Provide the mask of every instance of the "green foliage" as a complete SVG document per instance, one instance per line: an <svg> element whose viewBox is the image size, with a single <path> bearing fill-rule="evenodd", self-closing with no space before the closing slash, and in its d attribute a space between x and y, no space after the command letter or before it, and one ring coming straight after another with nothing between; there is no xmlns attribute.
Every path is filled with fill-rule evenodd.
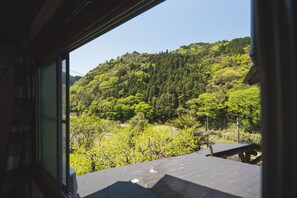
<svg viewBox="0 0 297 198"><path fill-rule="evenodd" d="M96 163L97 154L95 149L95 144L102 135L102 133L107 133L114 130L114 123L110 121L102 120L96 117L85 117L87 116L82 117L70 116L70 149L73 158L70 158L72 164L74 168L76 167L82 174L87 172L99 170L103 168ZM87 162L87 167L86 165Z"/></svg>
<svg viewBox="0 0 297 198"><path fill-rule="evenodd" d="M212 44L206 43L195 43L188 46L183 46L175 51L167 52L163 52L156 54L142 54L135 52L101 64L90 72L71 87L71 111L77 115L94 115L100 118L125 122L135 116L137 113L142 112L151 123L155 122L164 123L177 117L181 110L186 113L197 119L197 121L204 122L207 115L210 119L212 128L226 128L228 124L233 123L236 117L243 119L243 123L248 130L260 131L258 110L254 112L242 113L238 110L234 109L232 98L234 98L232 92L251 88L251 86L243 84L242 81L252 64L248 54L249 48L249 37L246 38L240 38L229 41L224 40ZM250 105L246 99L239 107L243 108ZM259 101L259 96L255 95L257 101ZM254 91L250 94L257 94Z"/></svg>
<svg viewBox="0 0 297 198"><path fill-rule="evenodd" d="M69 84L72 85L77 81L83 77L81 76L73 76L69 75Z"/></svg>
<svg viewBox="0 0 297 198"><path fill-rule="evenodd" d="M237 90L229 92L228 96L228 100L226 103L227 108L228 106L228 111L233 118L239 117L241 121L243 126L249 131L257 131L260 127L260 92L259 87L253 87L243 90Z"/></svg>
<svg viewBox="0 0 297 198"><path fill-rule="evenodd" d="M193 130L199 127L200 127L200 123L196 120L197 119L189 114L182 114L180 115L176 118L171 121L172 125L177 128L180 129L191 129Z"/></svg>
<svg viewBox="0 0 297 198"><path fill-rule="evenodd" d="M89 160L85 155L81 154L73 153L74 154L70 154L70 168L71 166L74 170L75 169L77 175L81 175L92 172L91 162Z"/></svg>
<svg viewBox="0 0 297 198"><path fill-rule="evenodd" d="M129 121L129 124L119 124L112 121L100 120L99 121L101 125L101 132L95 135L86 145L84 140L80 146L72 146L70 158L70 165L76 170L78 175L106 168L108 168L157 159L190 153L199 149L200 145L199 139L193 135L193 128L188 128L181 130L170 126L162 125L156 125L148 124L148 122L145 118L143 113L139 113ZM72 119L75 125L75 127L81 128L87 126L79 119ZM95 119L85 117L84 120L87 120L89 125L94 126L99 122ZM71 138L71 145L77 145L78 141L78 138ZM72 129L71 134L75 133Z"/></svg>
<svg viewBox="0 0 297 198"><path fill-rule="evenodd" d="M232 82L234 80L239 79L241 75L238 71L231 69L227 67L227 68L222 69L214 73L216 74L213 75L213 79L212 79L215 83L216 84L221 84L223 85L229 82Z"/></svg>
<svg viewBox="0 0 297 198"><path fill-rule="evenodd" d="M156 54L142 54L135 52L101 64L75 83L71 88L71 111L77 115L94 115L100 118L125 122L133 117L138 113L143 113L150 122L155 122L164 123L175 118L179 115L178 111L182 109L201 122L203 122L208 115L212 120L212 125L217 128L226 127L235 114L234 110L227 110L231 106L226 103L230 92L238 90L243 90L251 87L241 82L252 64L248 54L249 46L249 38L241 38L230 41L220 41L212 44L206 43L195 43L188 46L183 46L175 51L168 52L163 52ZM253 124L254 130L259 130L258 124ZM256 113L251 116L257 116Z"/></svg>
<svg viewBox="0 0 297 198"><path fill-rule="evenodd" d="M250 42L250 38L248 37L244 37L246 38L240 38L234 39L228 43L228 44L225 50L227 53L236 54L240 54L244 53L244 47L248 45Z"/></svg>
<svg viewBox="0 0 297 198"><path fill-rule="evenodd" d="M166 126L160 125L158 126L151 126L146 129L136 138L135 143L135 148L137 152L141 153L142 161L148 161L166 157L175 156L190 153L198 149L196 140L197 141L193 135L191 130L186 129L181 131L177 131L176 129Z"/></svg>
<svg viewBox="0 0 297 198"><path fill-rule="evenodd" d="M134 112L135 114L139 113L143 113L146 119L151 120L152 120L154 115L154 111L152 106L144 102L139 102L141 103L136 104L134 108Z"/></svg>
<svg viewBox="0 0 297 198"><path fill-rule="evenodd" d="M145 117L144 113L140 112L136 114L137 115L133 117L130 121L131 126L132 130L139 132L143 131L146 127L148 123L148 121Z"/></svg>
<svg viewBox="0 0 297 198"><path fill-rule="evenodd" d="M221 132L212 137L219 140L232 141L236 138L233 124L238 116L241 122L242 140L256 142L260 142L260 113L260 104L259 87L247 85L242 82L252 64L248 54L249 48L249 38L241 38L230 41L221 41L214 43L195 43L181 47L175 51L152 54L133 52L101 64L75 83L70 90L71 124L71 166L75 168L78 174L82 174L102 169L190 153L199 149L202 140L195 135L205 129L198 128L203 127L200 123L204 123L208 116L210 128L216 130L221 128Z"/></svg>
<svg viewBox="0 0 297 198"><path fill-rule="evenodd" d="M116 130L115 132L109 133L102 134L102 135L99 141L98 140L94 149L97 155L96 162L98 164L104 168L109 168L128 164L133 163L133 158L132 149L129 145L130 134L131 132L127 130Z"/></svg>
<svg viewBox="0 0 297 198"><path fill-rule="evenodd" d="M237 128L235 124L232 125L225 129L220 131L215 131L215 133L211 135L210 134L209 140L213 142L219 142L232 143L237 142ZM261 134L258 132L251 133L249 132L244 132L241 128L240 130L240 141L243 142L250 142L254 143L261 144Z"/></svg>
<svg viewBox="0 0 297 198"><path fill-rule="evenodd" d="M159 101L158 99L155 106L156 112L156 116L158 120L164 122L168 120L169 118L173 118L175 115L176 114L175 111L177 100L177 98L172 94L171 94L165 93L167 94L162 94L159 99Z"/></svg>
<svg viewBox="0 0 297 198"><path fill-rule="evenodd" d="M93 143L97 136L103 131L103 127L100 119L99 119L95 117L81 117L71 116L70 118L70 122L71 130L70 128L71 133L70 140L71 138L71 143L70 147L71 149L80 148L91 148L93 145Z"/></svg>
<svg viewBox="0 0 297 198"><path fill-rule="evenodd" d="M197 101L198 103L198 108L197 115L200 116L204 117L209 116L207 117L214 118L219 117L219 115L224 108L225 107L223 103L225 98L223 94L219 92L215 93L204 93L200 95L199 96Z"/></svg>

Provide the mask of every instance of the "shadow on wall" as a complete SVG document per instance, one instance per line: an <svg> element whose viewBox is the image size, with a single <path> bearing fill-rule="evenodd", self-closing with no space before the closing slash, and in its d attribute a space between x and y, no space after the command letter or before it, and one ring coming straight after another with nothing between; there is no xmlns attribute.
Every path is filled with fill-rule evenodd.
<svg viewBox="0 0 297 198"><path fill-rule="evenodd" d="M208 197L233 198L238 197L227 193L226 193L207 187L192 183L169 175L165 175L151 188L146 188L141 186L137 184L133 184L132 182L128 182L120 181L113 184L101 190L84 197L87 198L119 198L117 197L126 198L133 198L131 197L140 198L185 198Z"/></svg>

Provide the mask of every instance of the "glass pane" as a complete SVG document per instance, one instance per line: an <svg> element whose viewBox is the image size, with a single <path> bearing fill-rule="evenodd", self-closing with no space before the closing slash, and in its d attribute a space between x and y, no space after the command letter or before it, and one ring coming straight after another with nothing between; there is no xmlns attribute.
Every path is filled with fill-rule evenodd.
<svg viewBox="0 0 297 198"><path fill-rule="evenodd" d="M56 179L57 175L57 123L56 100L56 64L52 64L47 66L40 69L40 96L39 100L40 118L40 161L43 165L46 170Z"/></svg>
<svg viewBox="0 0 297 198"><path fill-rule="evenodd" d="M66 75L66 60L64 60L66 59L62 60L62 64L61 81L61 85L62 87L61 86L62 94L62 120L66 120L66 78L67 80Z"/></svg>
<svg viewBox="0 0 297 198"><path fill-rule="evenodd" d="M62 126L62 181L65 186L66 186L66 181L67 183L66 177L67 179L66 166L66 161L67 163L66 159L67 155L66 154L66 123L63 123Z"/></svg>
<svg viewBox="0 0 297 198"><path fill-rule="evenodd" d="M67 121L67 98L67 88L66 90L67 82L66 84L67 78L67 66L66 59L65 59L63 60L62 61L61 83L62 99L61 101L62 105L61 104L62 110L62 181L65 186L66 184L66 180L67 176L66 171L66 165L67 161L66 160L67 155L66 154L66 145L67 147L66 139Z"/></svg>

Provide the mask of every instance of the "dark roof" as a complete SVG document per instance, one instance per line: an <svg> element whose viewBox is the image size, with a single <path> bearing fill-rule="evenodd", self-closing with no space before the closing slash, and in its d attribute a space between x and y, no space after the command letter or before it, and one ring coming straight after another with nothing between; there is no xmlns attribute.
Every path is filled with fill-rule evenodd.
<svg viewBox="0 0 297 198"><path fill-rule="evenodd" d="M209 149L205 149L198 152L186 155L147 162L108 169L103 170L81 176L78 176L78 192L81 197L103 197L115 198L119 197L123 198L128 197L216 197L260 197L261 181L261 167L211 156L207 157L209 153ZM218 144L213 146L214 153L228 149L233 149L246 144ZM133 178L140 181L136 183L132 183Z"/></svg>
<svg viewBox="0 0 297 198"><path fill-rule="evenodd" d="M244 79L244 83L252 85L260 82L259 68L258 68L254 66L252 66Z"/></svg>

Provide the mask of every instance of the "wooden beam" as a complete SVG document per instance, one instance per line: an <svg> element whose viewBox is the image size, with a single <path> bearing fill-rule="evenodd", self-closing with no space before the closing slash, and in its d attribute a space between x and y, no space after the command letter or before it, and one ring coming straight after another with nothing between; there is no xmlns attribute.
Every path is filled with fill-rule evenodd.
<svg viewBox="0 0 297 198"><path fill-rule="evenodd" d="M252 164L256 164L260 162L261 160L262 162L262 155L259 156L251 161L250 163Z"/></svg>
<svg viewBox="0 0 297 198"><path fill-rule="evenodd" d="M211 143L209 146L210 151L210 155L213 156L214 154L213 149Z"/></svg>
<svg viewBox="0 0 297 198"><path fill-rule="evenodd" d="M251 159L251 153L250 152L246 152L245 155L245 159L246 163L250 163Z"/></svg>
<svg viewBox="0 0 297 198"><path fill-rule="evenodd" d="M252 152L254 153L256 151L260 151L260 145L256 144L250 144L242 147L231 149L228 150L215 153L214 152L214 156L219 157L226 157L238 154L241 152Z"/></svg>
<svg viewBox="0 0 297 198"><path fill-rule="evenodd" d="M238 153L238 154L240 158L243 163L246 163L246 158L243 152L242 152Z"/></svg>

